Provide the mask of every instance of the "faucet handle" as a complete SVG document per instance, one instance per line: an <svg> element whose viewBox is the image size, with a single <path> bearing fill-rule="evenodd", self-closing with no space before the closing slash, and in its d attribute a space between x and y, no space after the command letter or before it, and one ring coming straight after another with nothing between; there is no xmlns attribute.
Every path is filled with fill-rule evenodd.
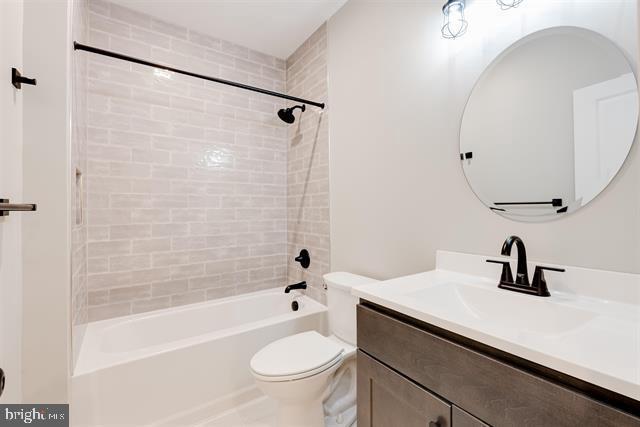
<svg viewBox="0 0 640 427"><path fill-rule="evenodd" d="M532 287L538 289L538 296L550 296L550 292L549 292L544 274L544 270L550 271L561 272L565 272L566 270L562 268L549 267L541 266L537 266L536 265L532 282Z"/></svg>
<svg viewBox="0 0 640 427"><path fill-rule="evenodd" d="M309 267L310 263L310 255L307 249L302 249L297 257L294 258L294 261L299 262L302 267L306 269Z"/></svg>
<svg viewBox="0 0 640 427"><path fill-rule="evenodd" d="M536 266L536 271L543 271L543 270L559 272L563 272L567 271L563 268L560 268L544 266Z"/></svg>
<svg viewBox="0 0 640 427"><path fill-rule="evenodd" d="M500 281L502 283L514 283L514 282L510 265L510 261L503 261L487 259L486 262L490 263L501 264L502 264L502 271Z"/></svg>

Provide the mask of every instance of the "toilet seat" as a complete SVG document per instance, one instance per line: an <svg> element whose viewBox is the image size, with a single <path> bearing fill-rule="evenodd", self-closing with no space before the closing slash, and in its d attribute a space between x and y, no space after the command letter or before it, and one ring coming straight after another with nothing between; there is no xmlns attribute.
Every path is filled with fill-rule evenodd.
<svg viewBox="0 0 640 427"><path fill-rule="evenodd" d="M309 377L327 370L338 364L342 361L345 349L334 340L329 339L314 331L310 331L289 336L271 343L255 354L251 360L250 365L253 375L260 380L270 382L292 381Z"/></svg>

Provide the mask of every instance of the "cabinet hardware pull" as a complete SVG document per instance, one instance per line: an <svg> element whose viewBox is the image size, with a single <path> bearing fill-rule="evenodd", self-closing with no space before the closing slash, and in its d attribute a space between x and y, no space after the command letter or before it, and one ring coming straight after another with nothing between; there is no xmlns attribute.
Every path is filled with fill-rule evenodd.
<svg viewBox="0 0 640 427"><path fill-rule="evenodd" d="M10 203L10 199L0 199L0 216L8 216L9 212L16 211L37 211L37 205L33 204L16 204Z"/></svg>

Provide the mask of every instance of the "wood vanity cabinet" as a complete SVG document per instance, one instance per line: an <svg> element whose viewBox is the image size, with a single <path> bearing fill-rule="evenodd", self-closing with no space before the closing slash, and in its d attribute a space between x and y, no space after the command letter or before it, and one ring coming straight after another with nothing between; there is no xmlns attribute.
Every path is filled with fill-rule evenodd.
<svg viewBox="0 0 640 427"><path fill-rule="evenodd" d="M451 405L433 394L422 388L360 351L357 356L358 378L358 426L388 426L421 427L437 425L443 427L448 427L451 422Z"/></svg>
<svg viewBox="0 0 640 427"><path fill-rule="evenodd" d="M441 427L447 427L453 425L460 427L484 427L488 425L448 402L443 400L372 358L360 350L357 355L358 377L358 424L364 426Z"/></svg>
<svg viewBox="0 0 640 427"><path fill-rule="evenodd" d="M576 382L564 384L561 373L537 372L532 363L520 365L515 359L504 360L499 353L477 348L470 341L419 321L363 301L358 307L358 427L481 427L485 426L510 427L640 427L640 418L630 413L638 413L637 401L618 395L611 397L622 409L603 402L601 392L576 389Z"/></svg>

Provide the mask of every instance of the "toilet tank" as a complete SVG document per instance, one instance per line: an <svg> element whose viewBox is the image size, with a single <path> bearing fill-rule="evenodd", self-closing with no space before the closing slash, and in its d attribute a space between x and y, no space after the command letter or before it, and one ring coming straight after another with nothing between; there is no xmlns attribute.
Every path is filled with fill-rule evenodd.
<svg viewBox="0 0 640 427"><path fill-rule="evenodd" d="M377 280L345 272L334 272L323 275L323 277L327 290L327 299L330 333L336 336L349 344L356 345L356 306L358 302L358 298L351 295L351 290L353 287L369 283L376 282Z"/></svg>

